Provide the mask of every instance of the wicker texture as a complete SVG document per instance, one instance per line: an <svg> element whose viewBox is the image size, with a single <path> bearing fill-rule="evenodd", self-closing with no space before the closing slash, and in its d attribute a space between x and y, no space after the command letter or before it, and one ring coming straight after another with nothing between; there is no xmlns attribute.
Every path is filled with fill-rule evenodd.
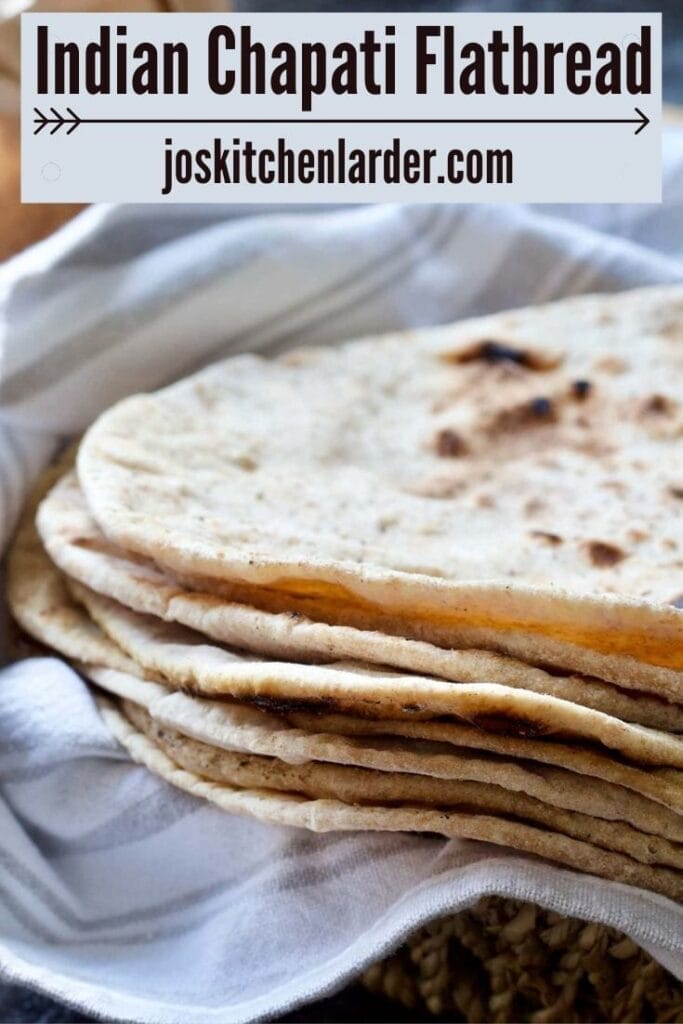
<svg viewBox="0 0 683 1024"><path fill-rule="evenodd" d="M394 955L368 969L362 980L368 989L399 1001L422 1014L472 1022L570 1022L581 1021L638 1022L642 1021L683 1022L683 986L629 939L612 929L551 913L531 904L498 898L486 898L470 909L431 923L414 934Z"/></svg>

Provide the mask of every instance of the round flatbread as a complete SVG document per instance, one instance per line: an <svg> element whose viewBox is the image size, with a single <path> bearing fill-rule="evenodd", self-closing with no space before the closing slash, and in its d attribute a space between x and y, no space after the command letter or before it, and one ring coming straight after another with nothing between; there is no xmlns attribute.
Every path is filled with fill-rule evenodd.
<svg viewBox="0 0 683 1024"><path fill-rule="evenodd" d="M504 716L488 721L489 731L463 724L367 719L337 715L311 716L302 711L290 712L289 720L298 729L304 748L290 748L288 757L322 757L343 761L356 746L358 763L391 770L397 767L385 749L380 763L370 750L361 750L356 740L336 748L333 736L378 736L421 740L471 753L481 750L503 755L504 760L528 762L532 774L516 774L516 767L506 775L507 783L541 794L532 788L534 779L542 785L542 769L532 767L534 762L567 769L570 780L573 772L612 784L603 794L599 782L589 790L579 782L555 779L558 805L598 811L592 797L606 797L600 812L606 817L620 816L648 831L653 809L635 803L627 810L609 802L623 787L678 812L683 811L683 772L649 766L646 770L581 745L509 736L491 730L494 724L500 729L507 727ZM117 694L140 700L139 677L144 670L113 643L72 599L63 580L42 549L30 512L23 520L10 555L8 569L8 595L13 614L30 635L74 660L83 673ZM288 724L285 718L243 708L194 700L193 709L211 706L212 738L226 740L226 730L239 728L240 742L250 750L254 739L245 740L245 716L256 715L260 723L261 743L270 723ZM145 692L162 696L166 716L170 703L177 710L193 700L164 686L150 683ZM676 840L680 839L678 814L655 822L653 830ZM428 763L409 755L401 761L401 770L410 771ZM268 748L285 759L284 747ZM179 725L178 719L160 717L169 725ZM271 732L267 742L278 744ZM301 729L316 735L304 737ZM189 728L187 714L183 726ZM327 730L332 736L319 735Z"/></svg>
<svg viewBox="0 0 683 1024"><path fill-rule="evenodd" d="M494 785L562 809L614 822L622 821L643 832L683 843L683 816L621 787L563 770L470 749L465 742L460 748L448 743L410 739L389 734L346 736L338 732L327 734L313 721L306 730L291 726L285 719L247 706L207 701L103 667L87 666L87 677L109 693L143 707L157 726L175 731L218 750L277 758L278 764L304 766L313 762L352 766L402 776L408 773L438 779Z"/></svg>
<svg viewBox="0 0 683 1024"><path fill-rule="evenodd" d="M206 643L206 638L183 627L136 613L75 583L71 589L103 631L147 673L162 679L169 685L215 699L224 697L255 702L268 711L311 710L383 718L431 719L446 715L477 726L513 735L570 738L597 744L616 751L635 763L683 768L683 738L635 725L554 697L489 683L454 684L427 677L399 673L351 663L308 665L255 658Z"/></svg>
<svg viewBox="0 0 683 1024"><path fill-rule="evenodd" d="M675 769L640 768L602 752L600 748L560 742L556 739L544 741L486 731L460 723L437 721L376 720L335 714L314 714L302 712L291 712L283 715L286 721L297 728L341 735L354 738L365 736L395 736L486 751L512 758L566 768L576 773L615 784L641 794L672 809L679 815L683 814L683 773Z"/></svg>
<svg viewBox="0 0 683 1024"><path fill-rule="evenodd" d="M537 855L586 872L658 892L679 902L683 895L683 874L674 870L644 865L623 854L615 853L546 829L542 829L517 821L491 815L459 812L419 806L388 806L384 804L350 805L338 800L305 798L297 794L275 792L267 789L248 789L212 781L180 766L109 704L105 703L101 710L107 725L134 759L165 780L191 794L205 799L232 813L248 815L270 823L305 828L318 832L352 830L434 832L442 835L484 841Z"/></svg>
<svg viewBox="0 0 683 1024"><path fill-rule="evenodd" d="M556 698L494 684L452 684L439 680L344 663L320 666L265 660L206 643L202 634L137 613L76 583L70 585L90 613L78 615L60 576L43 551L30 515L22 524L8 565L8 599L15 618L37 639L80 661L119 669L132 672L205 697L247 700L271 710L336 712L385 718L433 718L440 715L452 716L483 729L526 736L554 736L599 744L605 749L617 750L636 764L683 768L683 739L629 723ZM107 638L93 628L95 622L113 642L110 649L103 642ZM26 587L29 577L36 582L32 588Z"/></svg>
<svg viewBox="0 0 683 1024"><path fill-rule="evenodd" d="M355 660L463 683L481 682L496 683L559 697L627 721L670 732L683 732L683 706L641 693L634 694L590 677L548 671L505 655L482 650L452 649L368 629L318 622L293 609L278 612L186 588L147 559L121 550L104 537L89 512L74 472L67 473L52 489L38 509L37 524L44 546L57 566L71 578L133 610L187 626L219 642L268 657L299 662L324 663ZM251 600L268 604L273 595L252 588Z"/></svg>
<svg viewBox="0 0 683 1024"><path fill-rule="evenodd" d="M340 800L347 804L425 805L444 809L501 815L533 823L593 844L601 848L625 853L642 863L683 869L683 846L657 836L645 834L620 821L607 822L599 818L553 806L519 791L512 791L497 783L439 778L412 773L380 772L373 769L321 762L292 765L275 758L229 751L209 745L160 724L140 705L124 699L121 706L126 717L179 765L212 780L242 787L299 793L310 798Z"/></svg>
<svg viewBox="0 0 683 1024"><path fill-rule="evenodd" d="M672 383L680 373L683 355L676 341L683 321L683 288L671 287L581 298L426 331L361 341L329 350L305 350L272 360L240 355L155 394L129 398L104 414L87 433L79 451L78 472L89 506L106 537L205 587L237 581L315 600L329 611L397 619L396 632L445 645L463 629L492 631L497 649L517 656L522 641L530 657L643 690L657 680L658 693L681 703L683 659L680 610L681 484L677 461L682 406ZM639 663L654 670L638 678Z"/></svg>

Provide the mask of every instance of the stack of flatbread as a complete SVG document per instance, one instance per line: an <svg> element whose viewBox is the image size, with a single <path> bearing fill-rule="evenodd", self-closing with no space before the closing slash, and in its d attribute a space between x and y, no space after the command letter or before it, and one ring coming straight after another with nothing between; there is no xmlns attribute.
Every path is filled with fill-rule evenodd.
<svg viewBox="0 0 683 1024"><path fill-rule="evenodd" d="M9 599L23 633L65 657L97 688L103 716L132 757L169 781L232 812L316 830L410 830L489 841L681 900L683 889L683 287L583 298L423 331L356 341L334 349L304 349L266 360L252 355L228 359L155 394L129 397L104 413L41 486L20 527L9 562Z"/></svg>

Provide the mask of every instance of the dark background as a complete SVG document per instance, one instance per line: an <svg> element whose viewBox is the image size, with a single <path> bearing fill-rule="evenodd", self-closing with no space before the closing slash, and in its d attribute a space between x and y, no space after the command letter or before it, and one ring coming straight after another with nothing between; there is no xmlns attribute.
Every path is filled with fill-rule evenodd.
<svg viewBox="0 0 683 1024"><path fill-rule="evenodd" d="M406 12L417 10L440 12L458 11L583 12L640 12L663 11L663 70L665 103L683 103L683 0L667 0L654 4L636 0L604 0L597 4L581 2L563 3L552 0L537 2L506 0L485 3L438 0L434 2L379 2L344 2L340 0L304 0L276 3L271 0L244 0L233 4L238 11L287 11ZM283 1020L295 1022L408 1021L417 1019L395 1004L369 995L359 986L353 986L333 998L319 1002L287 1016ZM72 1022L86 1020L81 1015L52 1001L15 986L4 986L0 981L0 1022Z"/></svg>

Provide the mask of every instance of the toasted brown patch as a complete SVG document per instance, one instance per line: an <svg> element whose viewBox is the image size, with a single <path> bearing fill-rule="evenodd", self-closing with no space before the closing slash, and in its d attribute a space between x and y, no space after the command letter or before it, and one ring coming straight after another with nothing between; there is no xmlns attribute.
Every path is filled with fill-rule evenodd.
<svg viewBox="0 0 683 1024"><path fill-rule="evenodd" d="M491 494L485 493L477 495L476 504L478 508L496 508L496 500Z"/></svg>
<svg viewBox="0 0 683 1024"><path fill-rule="evenodd" d="M484 731L502 735L507 735L528 738L535 738L546 735L551 731L546 725L519 717L502 714L491 714L486 713L477 715L471 720L472 724Z"/></svg>
<svg viewBox="0 0 683 1024"><path fill-rule="evenodd" d="M475 362L480 362L492 365L503 363L512 363L530 370L541 371L546 371L554 368L562 362L562 356L558 353L527 346L519 347L513 343L491 339L481 339L467 347L445 355L446 361L461 364Z"/></svg>
<svg viewBox="0 0 683 1024"><path fill-rule="evenodd" d="M579 401L584 401L589 397L593 389L592 383L586 379L579 379L572 381L570 388L572 396Z"/></svg>
<svg viewBox="0 0 683 1024"><path fill-rule="evenodd" d="M435 439L434 446L437 454L442 457L458 457L464 455L467 450L467 446L461 436L454 430L450 428L445 428L438 432Z"/></svg>
<svg viewBox="0 0 683 1024"><path fill-rule="evenodd" d="M587 543L586 547L589 558L593 565L600 568L613 566L617 564L627 557L627 553L616 545L605 541L594 540Z"/></svg>
<svg viewBox="0 0 683 1024"><path fill-rule="evenodd" d="M235 464L245 471L250 472L254 471L258 465L256 461L251 457L247 455L237 456L235 460Z"/></svg>
<svg viewBox="0 0 683 1024"><path fill-rule="evenodd" d="M628 538L635 543L640 543L650 539L650 534L642 529L633 528L628 531Z"/></svg>
<svg viewBox="0 0 683 1024"><path fill-rule="evenodd" d="M618 495L622 496L626 494L627 488L623 481L609 479L601 482L600 485L603 489L610 491Z"/></svg>
<svg viewBox="0 0 683 1024"><path fill-rule="evenodd" d="M333 713L342 710L339 704L334 698L315 698L305 699L281 697L277 698L261 695L240 700L240 703L244 703L275 714L286 714L296 712L318 715Z"/></svg>
<svg viewBox="0 0 683 1024"><path fill-rule="evenodd" d="M488 428L488 433L492 435L541 426L556 422L557 414L553 400L545 396L537 396L528 401L501 411L495 415Z"/></svg>
<svg viewBox="0 0 683 1024"><path fill-rule="evenodd" d="M597 359L594 364L595 369L602 372L614 375L620 375L628 370L628 364L625 359L615 355L606 355Z"/></svg>
<svg viewBox="0 0 683 1024"><path fill-rule="evenodd" d="M656 415L669 415L674 411L676 404L673 400L661 394L653 394L646 399L643 403L640 410L640 414L645 416Z"/></svg>
<svg viewBox="0 0 683 1024"><path fill-rule="evenodd" d="M542 530L534 530L530 532L532 536L552 546L557 546L563 544L563 538L560 536L554 533Z"/></svg>
<svg viewBox="0 0 683 1024"><path fill-rule="evenodd" d="M546 507L546 503L540 499L537 498L533 498L526 501L523 511L528 517L533 517L543 512Z"/></svg>

